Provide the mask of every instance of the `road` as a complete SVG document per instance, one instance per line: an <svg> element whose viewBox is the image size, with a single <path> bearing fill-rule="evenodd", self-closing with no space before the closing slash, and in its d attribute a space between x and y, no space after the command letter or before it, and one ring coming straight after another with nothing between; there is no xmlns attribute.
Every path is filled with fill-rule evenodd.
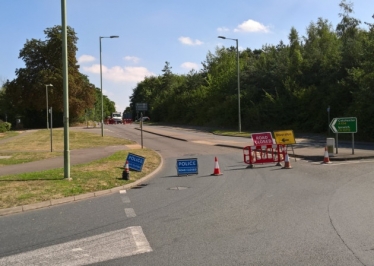
<svg viewBox="0 0 374 266"><path fill-rule="evenodd" d="M144 146L158 151L164 157L164 166L156 175L141 186L114 194L77 202L9 216L0 217L0 265L303 265L374 265L374 243L373 176L374 166L371 160L351 161L326 165L315 162L299 160L292 163L292 169L282 169L271 164L260 165L247 170L241 150L204 144L203 139L209 139L208 144L213 136L200 132L187 131L196 136L196 142L185 142L143 132ZM199 174L190 176L176 176L176 158L197 158L199 163ZM132 139L140 143L140 131L131 126L106 126L106 134ZM217 157L222 175L213 177L214 157Z"/></svg>

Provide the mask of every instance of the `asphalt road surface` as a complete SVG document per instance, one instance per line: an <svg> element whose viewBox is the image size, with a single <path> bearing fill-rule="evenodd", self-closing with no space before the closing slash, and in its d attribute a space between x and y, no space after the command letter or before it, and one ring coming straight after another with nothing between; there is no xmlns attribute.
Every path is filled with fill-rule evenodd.
<svg viewBox="0 0 374 266"><path fill-rule="evenodd" d="M181 141L143 132L144 146L158 151L164 158L163 168L155 176L136 188L101 197L8 216L0 217L0 265L179 265L374 265L374 212L373 208L374 168L373 161L367 160L342 162L328 165L304 160L292 161L292 169L283 169L272 164L259 165L249 170L243 162L242 150ZM140 131L129 125L111 125L106 127L105 134L132 139L140 143ZM180 158L198 158L199 174L187 176L177 176L176 160ZM212 176L216 156L223 175ZM188 131L188 134L194 134L203 141L205 133Z"/></svg>

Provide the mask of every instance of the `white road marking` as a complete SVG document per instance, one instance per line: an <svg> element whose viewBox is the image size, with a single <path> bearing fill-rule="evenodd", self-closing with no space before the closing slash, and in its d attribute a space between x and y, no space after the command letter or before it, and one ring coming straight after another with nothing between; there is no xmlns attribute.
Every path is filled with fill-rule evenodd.
<svg viewBox="0 0 374 266"><path fill-rule="evenodd" d="M125 190L120 190L120 194L126 194L128 192Z"/></svg>
<svg viewBox="0 0 374 266"><path fill-rule="evenodd" d="M330 163L316 162L311 163L314 165L318 165L333 166L342 165L351 164L368 163L373 163L374 161L372 160L351 160L347 161L334 161Z"/></svg>
<svg viewBox="0 0 374 266"><path fill-rule="evenodd" d="M136 215L134 209L130 208L125 208L124 210L126 215L128 218L135 217L136 217Z"/></svg>
<svg viewBox="0 0 374 266"><path fill-rule="evenodd" d="M131 202L128 196L121 196L122 202L125 203L130 203Z"/></svg>
<svg viewBox="0 0 374 266"><path fill-rule="evenodd" d="M134 226L123 229L98 235L47 247L6 257L0 258L0 265L10 265L14 266L29 265L65 265L74 266L91 264L119 258L153 251L140 226Z"/></svg>

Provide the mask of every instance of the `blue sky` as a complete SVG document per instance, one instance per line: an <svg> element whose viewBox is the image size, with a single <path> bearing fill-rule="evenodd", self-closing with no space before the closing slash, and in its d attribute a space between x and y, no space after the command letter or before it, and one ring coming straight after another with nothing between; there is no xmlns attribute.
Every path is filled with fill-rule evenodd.
<svg viewBox="0 0 374 266"><path fill-rule="evenodd" d="M77 54L81 72L89 77L90 82L100 88L100 65L99 36L119 35L119 39L102 39L103 92L116 104L117 111L123 111L129 104L129 97L138 82L142 81L145 76L160 75L166 61L170 62L174 74L187 74L192 68L199 70L209 51L214 52L217 46L235 46L235 41L218 39L217 36L221 35L239 40L239 48L260 49L264 44L275 45L282 41L288 45L288 37L291 27L296 27L300 37L306 35L306 28L320 17L331 22L334 28L340 20L340 0L216 0L191 0L187 1L153 0L66 0L68 25L74 29L79 39L77 45L78 49ZM23 47L27 39L45 39L44 29L61 24L61 0L0 0L1 19L0 34L1 38L0 61L0 82L15 79L15 69L24 67L23 61L18 58L19 52ZM374 12L374 1L362 0L353 0L354 8L354 17L366 22L374 23L372 16Z"/></svg>

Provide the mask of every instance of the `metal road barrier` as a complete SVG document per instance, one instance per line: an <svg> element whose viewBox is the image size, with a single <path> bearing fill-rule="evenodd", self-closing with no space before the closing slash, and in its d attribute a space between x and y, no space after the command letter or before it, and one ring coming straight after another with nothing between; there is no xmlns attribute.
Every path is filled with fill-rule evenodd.
<svg viewBox="0 0 374 266"><path fill-rule="evenodd" d="M276 163L277 166L281 166L281 161L285 161L286 150L286 146L281 144L273 144L271 145L251 146L247 146L243 148L243 152L244 162L247 164L249 164L248 168L253 168L253 165L256 164L273 163Z"/></svg>

